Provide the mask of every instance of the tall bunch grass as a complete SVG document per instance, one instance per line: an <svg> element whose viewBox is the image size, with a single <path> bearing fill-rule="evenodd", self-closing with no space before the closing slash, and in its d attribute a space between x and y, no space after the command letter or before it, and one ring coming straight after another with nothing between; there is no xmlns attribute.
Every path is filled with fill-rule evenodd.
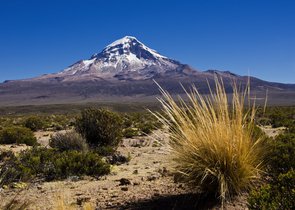
<svg viewBox="0 0 295 210"><path fill-rule="evenodd" d="M260 178L263 171L263 165L266 150L262 138L253 135L254 123L254 119L256 111L255 104L246 107L250 93L250 89L248 85L244 91L240 91L235 82L232 86L233 90L232 98L230 101L227 95L222 80L215 78L215 91L210 88L210 94L206 96L201 95L194 86L190 92L185 90L188 98L186 101L180 97L176 100L166 91L160 88L163 98L158 99L162 105L165 114L155 113L159 120L165 125L169 127L171 140L170 141L171 151L174 163L174 167L180 176L182 180L198 191L200 190L209 193L214 193L221 199L222 203L227 200L240 193L251 188L256 181Z"/></svg>

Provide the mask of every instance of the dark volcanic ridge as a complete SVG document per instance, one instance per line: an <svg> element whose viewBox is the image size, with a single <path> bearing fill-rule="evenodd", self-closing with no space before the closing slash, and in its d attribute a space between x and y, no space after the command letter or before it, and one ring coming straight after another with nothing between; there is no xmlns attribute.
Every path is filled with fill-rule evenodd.
<svg viewBox="0 0 295 210"><path fill-rule="evenodd" d="M87 60L82 60L57 73L43 75L39 77L29 79L9 81L0 84L0 105L12 105L50 103L68 103L88 101L116 101L120 102L120 97L131 98L135 98L152 96L160 94L158 88L153 80L157 81L161 86L172 94L182 94L183 90L180 83L188 89L193 83L202 93L208 93L208 88L207 81L213 85L215 76L222 77L226 88L230 93L232 81L235 81L243 86L247 84L248 76L242 76L226 71L211 70L205 71L198 71L187 65L166 57L151 49L139 41L135 37L127 36L110 44L99 53L93 55ZM250 76L251 87L252 91L262 93L266 91L280 93L291 93L295 92L295 85L269 82L258 79Z"/></svg>

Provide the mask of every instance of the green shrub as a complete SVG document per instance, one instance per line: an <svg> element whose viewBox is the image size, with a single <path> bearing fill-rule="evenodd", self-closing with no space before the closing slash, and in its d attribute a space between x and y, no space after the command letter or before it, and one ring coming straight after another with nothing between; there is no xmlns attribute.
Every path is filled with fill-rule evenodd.
<svg viewBox="0 0 295 210"><path fill-rule="evenodd" d="M37 139L35 138L34 134L29 128L21 127L13 126L15 127L11 127L3 128L0 132L0 144L11 144L15 143L20 144L25 144L31 146L35 145L37 143Z"/></svg>
<svg viewBox="0 0 295 210"><path fill-rule="evenodd" d="M233 196L252 188L255 182L259 180L264 169L265 150L263 141L259 138L254 138L253 130L253 126L256 110L254 106L244 112L245 97L247 92L241 93L237 90L237 86L233 85L233 96L230 103L222 82L216 80L215 87L217 92L212 92L209 97L202 96L196 88L192 88L192 93L187 93L188 103L179 98L180 102L176 102L167 92L161 89L164 99L160 99L165 115L161 114L156 114L163 124L169 128L171 141L170 142L172 158L174 162L174 169L179 175L182 181L198 192L201 190L206 193L216 195L223 202L229 199Z"/></svg>
<svg viewBox="0 0 295 210"><path fill-rule="evenodd" d="M80 151L84 151L84 152L88 151L88 146L85 139L78 133L74 131L69 131L65 133L58 133L52 136L50 140L49 141L49 145L53 148L55 148L61 151L74 150Z"/></svg>
<svg viewBox="0 0 295 210"><path fill-rule="evenodd" d="M24 123L25 127L26 127L32 130L32 131L36 131L42 129L44 125L44 123L41 119L41 118L36 116L32 116L28 118L27 118Z"/></svg>
<svg viewBox="0 0 295 210"><path fill-rule="evenodd" d="M282 134L278 136L274 139L270 140L270 152L268 160L269 164L269 171L272 176L276 176L281 173L285 173L292 169L295 169L295 133L285 133L287 134Z"/></svg>
<svg viewBox="0 0 295 210"><path fill-rule="evenodd" d="M76 119L76 130L84 137L85 137L88 144L94 147L103 146L110 146L117 147L122 138L122 121L121 117L117 114L113 112L103 109L87 109L81 112L81 116Z"/></svg>
<svg viewBox="0 0 295 210"><path fill-rule="evenodd" d="M295 209L295 170L291 169L288 173L280 174L277 179L270 184L264 185L258 189L251 192L248 199L248 203L249 209L264 210L276 210L280 209L289 210Z"/></svg>
<svg viewBox="0 0 295 210"><path fill-rule="evenodd" d="M79 176L84 175L95 176L99 176L107 174L110 172L110 165L104 162L100 156L96 153L91 152L85 153L77 151L68 151L60 152L56 150L52 149L40 148L34 148L29 150L24 151L17 157L5 163L0 170L0 186L4 184L8 184L12 182L19 181L30 181L37 177L42 178L48 181L58 179L64 179L70 176Z"/></svg>

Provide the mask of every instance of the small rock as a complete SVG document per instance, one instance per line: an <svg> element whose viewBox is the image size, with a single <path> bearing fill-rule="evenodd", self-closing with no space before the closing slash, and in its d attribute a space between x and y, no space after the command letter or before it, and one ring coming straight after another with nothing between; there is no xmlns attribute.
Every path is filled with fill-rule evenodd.
<svg viewBox="0 0 295 210"><path fill-rule="evenodd" d="M133 171L133 174L138 174L138 170L137 169Z"/></svg>
<svg viewBox="0 0 295 210"><path fill-rule="evenodd" d="M69 176L68 179L68 181L73 181L74 182L79 181L80 178L77 176Z"/></svg>
<svg viewBox="0 0 295 210"><path fill-rule="evenodd" d="M158 172L159 173L163 176L167 176L169 172L166 167L163 167L163 169L159 169Z"/></svg>
<svg viewBox="0 0 295 210"><path fill-rule="evenodd" d="M121 187L121 190L124 191L128 191L128 187Z"/></svg>
<svg viewBox="0 0 295 210"><path fill-rule="evenodd" d="M138 182L134 182L133 185L136 186L140 185L140 183Z"/></svg>
<svg viewBox="0 0 295 210"><path fill-rule="evenodd" d="M84 204L82 203L89 202L91 199L91 197L78 197L77 199L77 203L76 201L77 205L81 206Z"/></svg>
<svg viewBox="0 0 295 210"><path fill-rule="evenodd" d="M131 183L131 181L130 180L125 178L122 178L118 181L120 182L119 186L126 185L130 185Z"/></svg>
<svg viewBox="0 0 295 210"><path fill-rule="evenodd" d="M159 178L160 177L156 175L152 175L147 177L147 181L153 181Z"/></svg>
<svg viewBox="0 0 295 210"><path fill-rule="evenodd" d="M108 188L106 187L101 188L104 190L108 190Z"/></svg>

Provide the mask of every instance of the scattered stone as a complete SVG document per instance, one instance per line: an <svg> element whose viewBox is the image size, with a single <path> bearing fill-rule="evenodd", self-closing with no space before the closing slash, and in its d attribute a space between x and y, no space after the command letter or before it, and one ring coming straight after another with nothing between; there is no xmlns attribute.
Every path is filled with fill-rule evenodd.
<svg viewBox="0 0 295 210"><path fill-rule="evenodd" d="M125 178L122 178L118 181L120 182L119 186L126 185L130 185L131 183L131 181L130 180Z"/></svg>
<svg viewBox="0 0 295 210"><path fill-rule="evenodd" d="M77 199L77 203L76 201L77 205L81 206L85 203L90 201L91 199L91 197L78 197Z"/></svg>
<svg viewBox="0 0 295 210"><path fill-rule="evenodd" d="M128 191L128 187L121 187L121 190L124 191Z"/></svg>

